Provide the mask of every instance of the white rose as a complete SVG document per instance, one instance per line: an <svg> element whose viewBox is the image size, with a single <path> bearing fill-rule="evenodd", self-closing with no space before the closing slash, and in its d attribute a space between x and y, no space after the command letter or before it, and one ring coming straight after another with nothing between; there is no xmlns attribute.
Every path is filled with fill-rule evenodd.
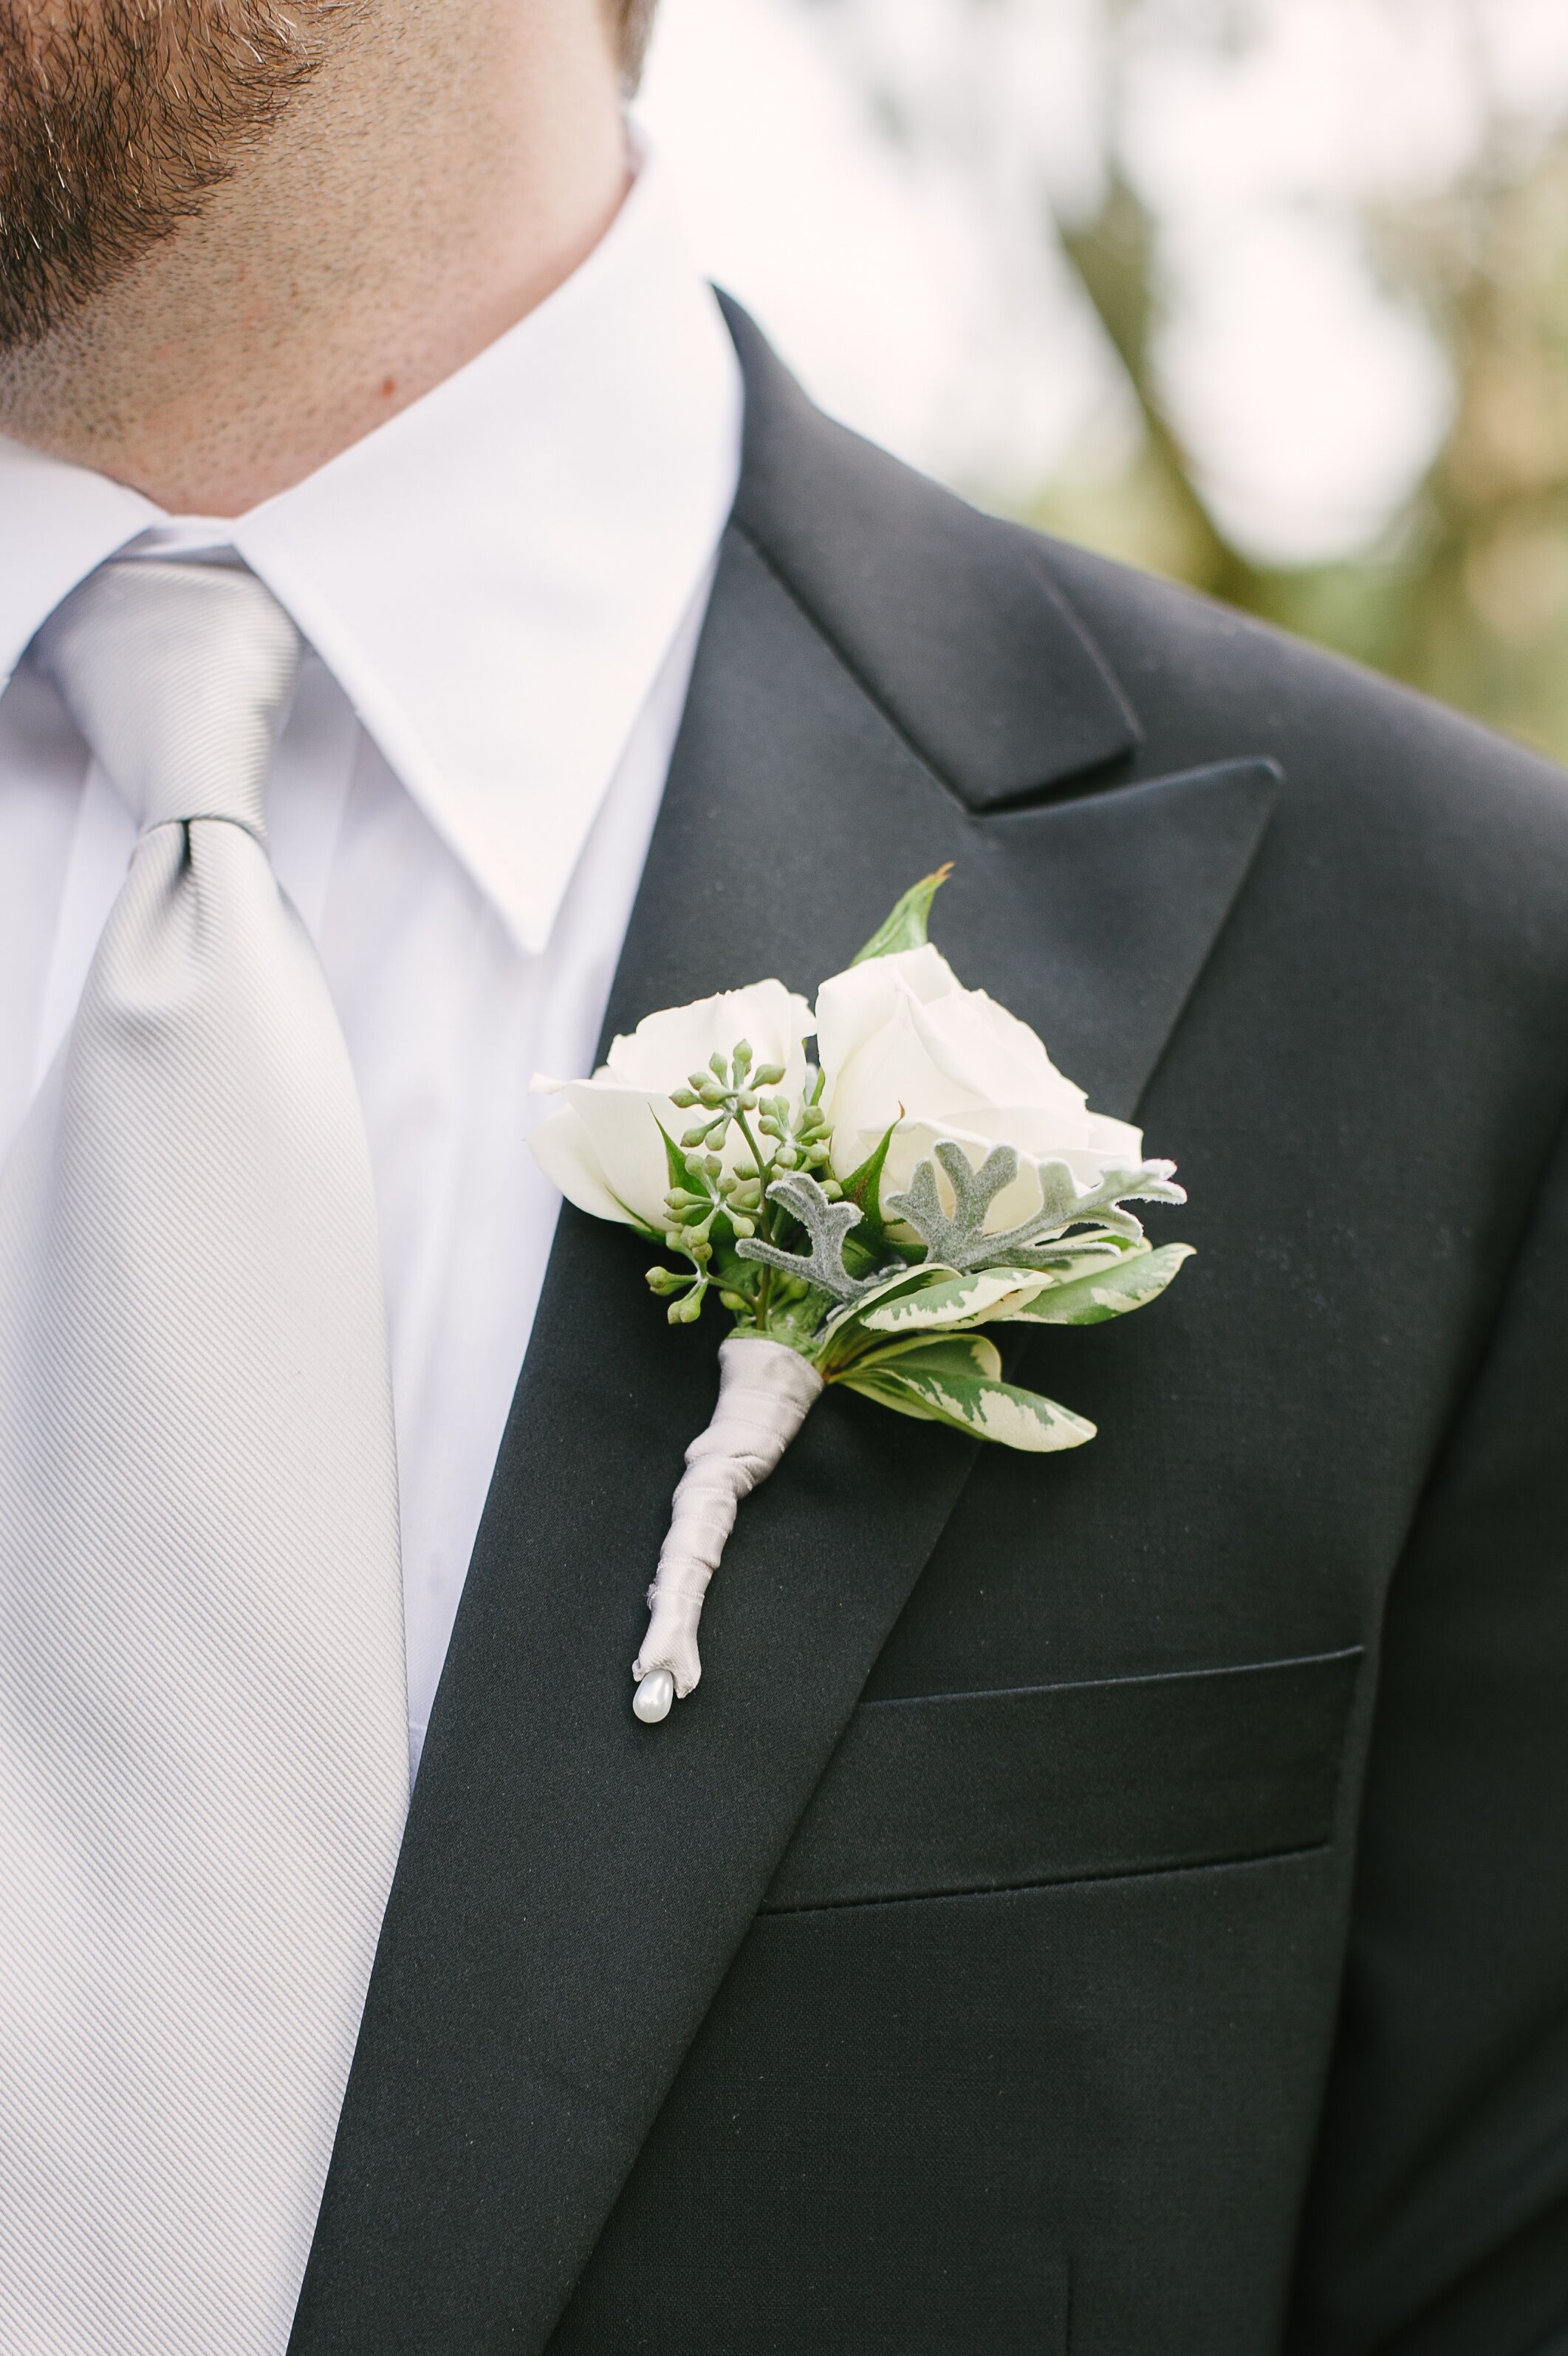
<svg viewBox="0 0 1568 2356"><path fill-rule="evenodd" d="M815 1017L819 1059L825 1076L822 1104L832 1123L832 1167L841 1180L864 1162L896 1122L883 1178L883 1199L907 1186L915 1167L943 1137L960 1143L976 1168L995 1143L1009 1143L1020 1152L1019 1176L993 1202L984 1224L991 1233L1022 1223L1038 1209L1042 1194L1035 1165L1047 1162L1066 1162L1081 1192L1111 1166L1136 1167L1142 1160L1142 1134L1134 1126L1089 1111L1085 1094L1056 1070L1037 1033L983 992L963 988L936 948L927 945L854 966L822 985Z"/></svg>
<svg viewBox="0 0 1568 2356"><path fill-rule="evenodd" d="M804 1039L812 1027L809 1003L771 980L647 1016L631 1034L615 1038L605 1065L587 1080L564 1081L535 1075L532 1092L560 1094L566 1103L533 1133L530 1144L543 1172L575 1205L595 1215L663 1231L668 1224L664 1201L670 1183L661 1127L676 1142L699 1116L674 1107L671 1097L717 1052L727 1059L744 1038L753 1050L753 1066L782 1066L785 1076L777 1091L798 1102L805 1083ZM744 1141L732 1126L722 1154L727 1165L747 1157Z"/></svg>

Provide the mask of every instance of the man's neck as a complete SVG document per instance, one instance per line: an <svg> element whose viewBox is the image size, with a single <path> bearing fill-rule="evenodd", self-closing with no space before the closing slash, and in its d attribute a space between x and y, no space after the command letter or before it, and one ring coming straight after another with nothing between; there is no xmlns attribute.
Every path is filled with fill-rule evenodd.
<svg viewBox="0 0 1568 2356"><path fill-rule="evenodd" d="M419 0L371 16L200 212L43 343L0 360L0 432L126 482L173 512L234 516L299 479L462 366L560 284L598 241L624 195L627 168L615 70L595 11L576 0L487 0L459 8L450 0Z"/></svg>

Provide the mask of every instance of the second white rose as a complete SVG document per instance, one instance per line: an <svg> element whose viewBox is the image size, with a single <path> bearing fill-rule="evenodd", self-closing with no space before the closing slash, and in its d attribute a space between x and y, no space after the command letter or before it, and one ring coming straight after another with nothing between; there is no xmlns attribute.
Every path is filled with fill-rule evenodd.
<svg viewBox="0 0 1568 2356"><path fill-rule="evenodd" d="M882 1200L906 1186L916 1166L943 1137L961 1144L976 1166L998 1142L1018 1149L1020 1175L991 1205L986 1229L996 1233L1031 1217L1042 1199L1035 1164L1065 1162L1080 1190L1094 1185L1107 1168L1136 1166L1143 1159L1139 1129L1090 1110L1084 1092L1056 1069L1036 1033L983 991L963 988L939 950L928 945L857 964L823 983L815 1015L818 1056L824 1075L823 1106L832 1123L833 1174L845 1179L870 1156L891 1127L894 1130L883 1175Z"/></svg>

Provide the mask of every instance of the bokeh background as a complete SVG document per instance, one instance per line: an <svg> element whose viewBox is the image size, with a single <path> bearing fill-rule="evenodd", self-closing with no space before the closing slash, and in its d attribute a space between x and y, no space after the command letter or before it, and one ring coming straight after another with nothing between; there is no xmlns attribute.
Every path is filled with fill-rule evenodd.
<svg viewBox="0 0 1568 2356"><path fill-rule="evenodd" d="M1568 0L664 0L639 112L675 174L699 260L754 313L823 405L979 502L1182 579L1420 686L1568 760Z"/></svg>

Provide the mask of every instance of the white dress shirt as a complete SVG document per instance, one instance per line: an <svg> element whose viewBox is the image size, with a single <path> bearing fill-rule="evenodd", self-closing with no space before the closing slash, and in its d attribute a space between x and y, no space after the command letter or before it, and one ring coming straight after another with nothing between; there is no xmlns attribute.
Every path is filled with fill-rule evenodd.
<svg viewBox="0 0 1568 2356"><path fill-rule="evenodd" d="M657 162L644 155L622 210L594 253L553 295L459 372L304 481L231 522L173 518L109 478L0 439L0 1147L6 1151L66 1030L134 843L133 823L25 650L47 614L93 567L116 552L215 555L249 564L289 610L309 647L270 787L269 823L275 870L315 939L345 1033L364 1109L380 1216L400 1457L411 1762L416 1764L503 1426L533 1318L559 1205L525 1147L529 1129L553 1108L527 1094L532 1072L588 1069L655 819L739 461L740 372L716 304L690 262Z"/></svg>

